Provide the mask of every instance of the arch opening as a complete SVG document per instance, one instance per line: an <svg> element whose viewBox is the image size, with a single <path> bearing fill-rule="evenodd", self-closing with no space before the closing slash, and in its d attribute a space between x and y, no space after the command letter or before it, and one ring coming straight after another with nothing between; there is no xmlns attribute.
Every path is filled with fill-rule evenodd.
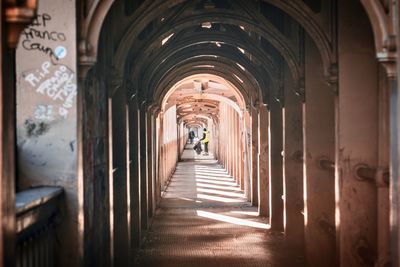
<svg viewBox="0 0 400 267"><path fill-rule="evenodd" d="M247 101L239 88L223 77L212 73L203 72L198 74L192 74L176 82L167 89L157 89L164 92L160 110L158 116L160 123L157 128L163 133L160 137L160 158L172 157L181 160L188 160L194 156L197 160L206 160L215 159L228 169L226 151L228 151L225 141L229 139L229 157L233 157L233 149L244 152L252 150L244 139L246 129L250 128L250 119L251 115L246 108L252 104ZM239 161L239 157L235 163L235 170L229 169L232 176L236 176L237 182L241 183L242 189L250 188L250 176L243 173L239 174L239 170L245 170L251 162ZM159 176L159 182L162 188L168 184L171 173L174 169L176 162L164 162L166 171ZM191 148L198 142L202 148L203 152L196 155L195 151L188 152L185 148ZM205 137L205 129L207 129L209 144L201 144L201 139ZM165 129L175 129L176 135L171 139ZM246 193L245 197L250 201L251 195Z"/></svg>

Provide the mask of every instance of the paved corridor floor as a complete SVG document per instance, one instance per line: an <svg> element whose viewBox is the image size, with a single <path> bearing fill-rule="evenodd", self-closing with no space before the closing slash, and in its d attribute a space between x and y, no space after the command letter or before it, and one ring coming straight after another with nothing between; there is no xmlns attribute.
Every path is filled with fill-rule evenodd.
<svg viewBox="0 0 400 267"><path fill-rule="evenodd" d="M267 218L261 218L257 216L257 209L248 203L242 191L231 176L210 156L199 156L194 154L189 145L183 153L183 161L178 164L177 169L165 193L155 217L154 217L143 246L136 256L136 266L145 267L228 267L243 266L255 267L280 266L291 267L304 266L301 253L293 253L284 242L282 233L270 232Z"/></svg>

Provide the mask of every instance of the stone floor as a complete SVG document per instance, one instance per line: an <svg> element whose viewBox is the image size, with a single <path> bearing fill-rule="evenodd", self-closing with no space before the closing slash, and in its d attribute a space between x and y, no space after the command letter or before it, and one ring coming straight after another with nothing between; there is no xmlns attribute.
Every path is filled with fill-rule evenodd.
<svg viewBox="0 0 400 267"><path fill-rule="evenodd" d="M270 232L267 218L261 218L257 216L257 209L251 206L234 180L211 156L196 155L189 145L184 152L182 159L165 193L142 248L136 256L135 266L146 267L224 267L247 266L255 267L262 266L293 267L304 266L302 253L294 253L285 242L282 233Z"/></svg>

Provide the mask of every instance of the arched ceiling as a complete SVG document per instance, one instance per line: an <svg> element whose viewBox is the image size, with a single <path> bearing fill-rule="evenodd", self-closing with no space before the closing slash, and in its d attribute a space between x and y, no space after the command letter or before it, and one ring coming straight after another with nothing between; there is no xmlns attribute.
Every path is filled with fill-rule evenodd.
<svg viewBox="0 0 400 267"><path fill-rule="evenodd" d="M295 46L280 28L279 21L269 21L260 13L256 4L252 2L215 0L210 1L199 0L195 1L169 1L169 6L159 1L157 9L163 12L146 9L146 15L133 13L131 23L125 30L117 47L113 63L116 68L123 68L123 73L128 73L133 95L137 93L150 104L158 104L168 88L164 86L171 80L172 72L186 73L201 67L201 73L216 73L227 80L237 79L243 85L238 87L245 97L247 106L261 101L267 103L271 94L275 97L280 95L282 64L286 63L291 71L293 79L297 82L301 80L302 70L299 54ZM142 8L153 6L151 2L145 1Z"/></svg>
<svg viewBox="0 0 400 267"><path fill-rule="evenodd" d="M116 33L119 41L116 56L113 61L114 67L121 71L126 57L128 51L133 44L133 40L138 40L137 35L144 29L148 28L149 24L158 19L162 22L175 18L193 3L191 1L179 0L104 0L100 1L92 1L87 5L82 5L84 10L81 25L79 48L79 62L83 74L98 60L99 53L100 35L107 17L113 15L111 9L124 10L123 15L115 12L118 17L118 28L123 30ZM259 10L264 15L262 6L271 5L284 13L287 18L298 23L316 44L323 60L324 68L328 81L333 82L337 79L337 47L336 43L337 35L335 24L336 10L336 1L328 0L307 1L303 0L258 0L252 1L240 0L244 9L248 6L259 16ZM386 10L387 1L376 1L362 0L361 3L364 7L372 23L375 36L377 55L383 61L386 56L388 61L393 55L393 51L387 52L387 42L393 34L393 30L386 21L390 18L390 14ZM197 6L202 6L205 10L216 7L229 9L232 5L231 1L217 0L197 1ZM254 10L254 6L258 5L262 7Z"/></svg>
<svg viewBox="0 0 400 267"><path fill-rule="evenodd" d="M109 46L114 48L114 52L108 62L127 86L128 94L138 96L141 103L161 108L163 99L174 85L188 76L206 74L218 76L222 78L239 91L244 102L242 106L246 107L263 102L267 104L275 99L283 100L282 86L284 69L288 69L291 75L296 93L300 94L304 93L304 53L303 49L304 35L308 34L319 49L326 73L334 73L335 59L335 32L330 23L331 19L327 6L332 5L332 0L321 1L321 8L315 8L312 3L301 0L195 0L190 1L178 0L116 0L109 15L108 30L114 31ZM188 99L189 103L198 100ZM209 99L203 99L211 103Z"/></svg>
<svg viewBox="0 0 400 267"><path fill-rule="evenodd" d="M280 30L261 14L259 6L255 3L261 1L225 1L221 0L209 1L152 1L147 6L144 4L142 9L137 12L132 18L130 27L120 43L120 49L118 49L117 61L123 60L126 56L126 52L132 47L132 39L145 32L153 32L150 30L155 29L159 32L168 31L175 28L175 23L182 23L183 20L187 23L184 27L205 22L211 22L216 25L221 22L241 26L248 26L246 31L253 31L266 34L268 35L268 41L272 43L279 43L278 49L283 49L290 46L291 42L285 39ZM265 0L263 1L279 8L281 12L288 12L290 18L302 25L307 26L306 30L323 50L329 50L330 46L329 44L330 40L326 35L324 31L316 21L317 17L303 1L295 0ZM166 32L160 36L164 38L170 34ZM331 53L323 51L323 55ZM285 51L290 53L290 48Z"/></svg>
<svg viewBox="0 0 400 267"><path fill-rule="evenodd" d="M179 81L169 90L165 96L162 106L165 111L171 107L176 105L177 118L178 122L182 122L186 125L206 125L209 118L218 124L219 110L219 103L221 102L231 106L241 117L244 102L242 96L236 88L223 78L209 74L199 74L197 75L193 75Z"/></svg>

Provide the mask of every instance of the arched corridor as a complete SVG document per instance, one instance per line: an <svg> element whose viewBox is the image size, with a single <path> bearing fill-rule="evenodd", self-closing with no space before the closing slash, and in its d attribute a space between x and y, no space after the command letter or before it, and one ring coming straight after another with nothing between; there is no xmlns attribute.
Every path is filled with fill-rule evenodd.
<svg viewBox="0 0 400 267"><path fill-rule="evenodd" d="M399 0L89 0L7 0L2 2L0 101L0 266L240 266L379 267L400 266L399 204L398 79L397 48L400 44ZM192 147L199 142L204 152L197 153Z"/></svg>
<svg viewBox="0 0 400 267"><path fill-rule="evenodd" d="M183 152L182 162L178 163L176 170L160 204L141 250L137 253L134 262L139 266L227 266L231 265L248 266L290 266L294 264L298 266L304 266L304 256L302 251L290 246L284 242L282 233L274 232L265 235L266 230L270 229L267 218L258 216L257 207L252 206L245 196L244 192L240 187L235 178L229 175L226 170L211 157L198 156L189 144Z"/></svg>

